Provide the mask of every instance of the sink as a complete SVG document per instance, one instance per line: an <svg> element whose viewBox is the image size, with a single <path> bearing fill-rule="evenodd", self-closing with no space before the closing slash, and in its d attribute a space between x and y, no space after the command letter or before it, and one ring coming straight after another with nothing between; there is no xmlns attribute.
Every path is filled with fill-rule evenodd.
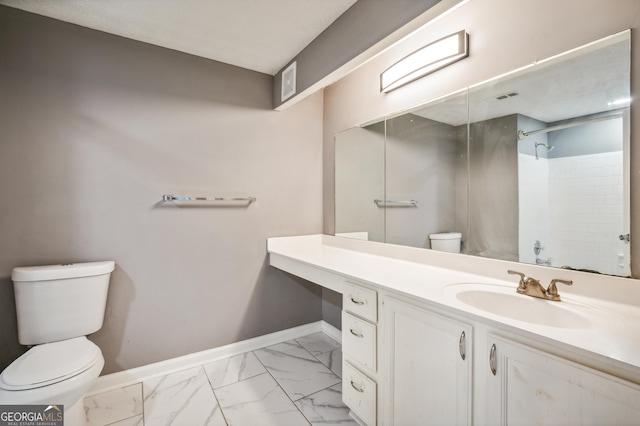
<svg viewBox="0 0 640 426"><path fill-rule="evenodd" d="M487 284L474 284L466 283L450 285L446 288L446 292L454 295L457 300L471 307L499 316L528 323L560 328L580 329L591 327L591 322L587 316L573 309L583 305L564 300L560 302L540 299L516 293L515 287Z"/></svg>

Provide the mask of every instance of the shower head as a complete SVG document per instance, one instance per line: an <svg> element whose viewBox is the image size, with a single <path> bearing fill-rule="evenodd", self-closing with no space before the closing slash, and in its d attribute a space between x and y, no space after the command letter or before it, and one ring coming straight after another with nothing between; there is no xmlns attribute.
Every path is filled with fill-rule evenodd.
<svg viewBox="0 0 640 426"><path fill-rule="evenodd" d="M554 149L554 146L550 146L547 144L539 142L535 142L537 143L534 143L535 153L536 160L538 160L539 159L538 152L537 150L539 146L542 146L546 148L547 152L548 152Z"/></svg>
<svg viewBox="0 0 640 426"><path fill-rule="evenodd" d="M546 151L550 151L554 148L553 146L549 146L548 144L536 142L535 145L536 150L538 146L543 146L548 150Z"/></svg>

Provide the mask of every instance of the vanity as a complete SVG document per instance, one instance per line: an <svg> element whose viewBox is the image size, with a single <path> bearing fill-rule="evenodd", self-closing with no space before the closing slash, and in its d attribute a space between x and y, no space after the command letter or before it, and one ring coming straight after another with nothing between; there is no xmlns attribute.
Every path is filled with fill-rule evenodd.
<svg viewBox="0 0 640 426"><path fill-rule="evenodd" d="M342 294L343 401L362 425L620 425L640 423L640 285L631 277L631 231L630 34L627 30L426 102L336 133L335 137L335 236L317 235L268 239L270 265ZM445 236L457 239L453 253L439 251L433 241ZM475 39L469 34L470 51Z"/></svg>
<svg viewBox="0 0 640 426"><path fill-rule="evenodd" d="M411 425L476 424L480 425L543 424L616 425L639 423L640 411L640 291L634 280L409 247L323 235L269 238L268 250L272 266L342 294L343 400L360 422L367 425ZM557 285L562 301L544 300L517 293L518 277L506 274L510 268L540 280L545 287L553 279L572 280L573 286Z"/></svg>

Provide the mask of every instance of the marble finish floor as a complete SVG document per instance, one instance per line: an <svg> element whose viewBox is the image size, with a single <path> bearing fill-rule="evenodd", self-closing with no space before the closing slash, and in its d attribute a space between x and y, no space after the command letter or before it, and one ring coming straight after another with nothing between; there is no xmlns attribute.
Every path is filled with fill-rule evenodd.
<svg viewBox="0 0 640 426"><path fill-rule="evenodd" d="M123 388L87 397L84 402L88 426L108 425L119 426L156 426L163 425L186 426L208 425L217 426L253 426L358 425L348 416L348 408L341 402L341 344L320 332L303 337L149 380Z"/></svg>

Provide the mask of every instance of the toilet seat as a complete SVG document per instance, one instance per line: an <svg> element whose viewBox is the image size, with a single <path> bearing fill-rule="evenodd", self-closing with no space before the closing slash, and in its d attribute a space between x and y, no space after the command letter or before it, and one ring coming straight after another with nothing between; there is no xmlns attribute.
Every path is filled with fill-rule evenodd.
<svg viewBox="0 0 640 426"><path fill-rule="evenodd" d="M7 390L26 390L50 385L73 377L92 367L101 357L100 348L83 336L76 338L34 346L5 369L0 376L0 388Z"/></svg>

